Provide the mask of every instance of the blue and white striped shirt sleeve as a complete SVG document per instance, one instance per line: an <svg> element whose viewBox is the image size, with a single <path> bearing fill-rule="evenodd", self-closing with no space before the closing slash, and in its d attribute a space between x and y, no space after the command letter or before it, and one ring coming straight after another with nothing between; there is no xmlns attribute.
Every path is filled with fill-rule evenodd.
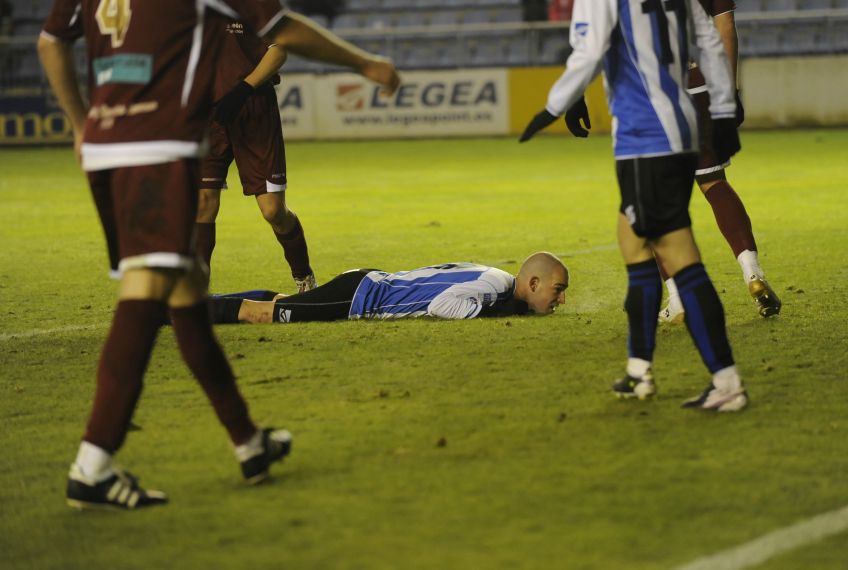
<svg viewBox="0 0 848 570"><path fill-rule="evenodd" d="M566 63L566 70L552 87L549 93L546 108L549 113L558 116L563 115L583 94L590 83L602 70L603 57L609 48L611 34L617 23L617 7L616 0L575 0L570 33L570 42L573 50Z"/></svg>

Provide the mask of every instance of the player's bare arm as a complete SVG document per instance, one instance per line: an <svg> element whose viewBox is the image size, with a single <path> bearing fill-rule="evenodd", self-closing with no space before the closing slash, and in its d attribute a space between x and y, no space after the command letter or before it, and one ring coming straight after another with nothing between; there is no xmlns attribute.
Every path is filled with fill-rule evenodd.
<svg viewBox="0 0 848 570"><path fill-rule="evenodd" d="M63 110L69 118L74 132L74 147L78 162L80 157L79 151L82 140L87 110L80 91L73 58L72 45L58 39L42 34L38 40L37 47L40 60L49 82Z"/></svg>
<svg viewBox="0 0 848 570"><path fill-rule="evenodd" d="M271 45L252 72L244 78L244 81L252 87L255 88L263 84L277 74L287 59L287 52L282 46L276 45Z"/></svg>
<svg viewBox="0 0 848 570"><path fill-rule="evenodd" d="M287 53L281 46L270 45L254 69L241 81L218 101L213 115L215 120L221 124L228 124L234 120L247 100L254 91L277 74L287 58Z"/></svg>
<svg viewBox="0 0 848 570"><path fill-rule="evenodd" d="M266 41L282 47L286 51L312 59L348 67L353 69L365 77L379 84L387 94L394 93L400 84L400 79L391 60L367 52L353 45L308 19L296 13L290 13L265 37Z"/></svg>

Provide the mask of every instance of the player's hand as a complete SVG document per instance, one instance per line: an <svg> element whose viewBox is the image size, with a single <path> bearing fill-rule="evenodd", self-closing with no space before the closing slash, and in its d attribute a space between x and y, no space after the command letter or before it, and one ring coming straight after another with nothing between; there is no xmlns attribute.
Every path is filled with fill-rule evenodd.
<svg viewBox="0 0 848 570"><path fill-rule="evenodd" d="M586 105L584 97L582 97L568 109L565 115L565 122L568 129L574 137L584 138L588 137L591 124L588 109ZM581 126L581 120L583 124Z"/></svg>
<svg viewBox="0 0 848 570"><path fill-rule="evenodd" d="M737 127L743 125L745 117L745 112L743 104L741 98L741 93L737 88L735 97L736 105L736 123Z"/></svg>
<svg viewBox="0 0 848 570"><path fill-rule="evenodd" d="M539 131L547 127L557 120L557 116L551 114L546 110L542 110L529 122L519 140L520 143L525 142L534 136Z"/></svg>
<svg viewBox="0 0 848 570"><path fill-rule="evenodd" d="M233 121L247 100L254 91L253 87L244 81L240 81L239 84L227 93L216 103L212 118L223 126Z"/></svg>
<svg viewBox="0 0 848 570"><path fill-rule="evenodd" d="M734 155L741 150L741 145L738 134L736 123L736 119L732 118L724 119L713 119L713 148L720 163L726 162Z"/></svg>
<svg viewBox="0 0 848 570"><path fill-rule="evenodd" d="M393 95L400 85L401 80L393 63L390 59L379 56L371 56L365 62L359 70L360 74L366 78L378 84L382 87L381 92L386 95Z"/></svg>

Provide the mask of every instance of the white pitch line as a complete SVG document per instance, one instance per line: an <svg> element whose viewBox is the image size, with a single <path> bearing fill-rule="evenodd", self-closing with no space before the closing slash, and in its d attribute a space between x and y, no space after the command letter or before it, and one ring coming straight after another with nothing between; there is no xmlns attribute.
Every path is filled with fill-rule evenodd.
<svg viewBox="0 0 848 570"><path fill-rule="evenodd" d="M674 570L740 570L761 564L768 559L848 530L848 506L822 514L795 524L769 533L752 541L707 557L700 558L677 568Z"/></svg>
<svg viewBox="0 0 848 570"><path fill-rule="evenodd" d="M29 338L46 335L59 334L69 332L92 330L103 327L100 325L72 325L70 326L60 327L49 329L39 329L10 333L4 333L0 334L0 341L6 341L16 339Z"/></svg>

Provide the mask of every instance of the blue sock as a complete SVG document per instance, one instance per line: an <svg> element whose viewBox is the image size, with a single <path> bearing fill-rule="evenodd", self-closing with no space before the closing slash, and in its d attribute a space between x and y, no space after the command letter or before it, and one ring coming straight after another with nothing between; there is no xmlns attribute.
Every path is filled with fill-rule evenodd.
<svg viewBox="0 0 848 570"><path fill-rule="evenodd" d="M680 270L673 276L685 311L685 322L692 338L704 362L712 374L735 363L726 333L724 310L717 293L702 263L695 263Z"/></svg>
<svg viewBox="0 0 848 570"><path fill-rule="evenodd" d="M628 319L628 354L630 358L637 358L652 362L656 341L657 315L659 311L662 295L662 280L656 263L654 259L638 263L627 265L628 281L628 290L624 306Z"/></svg>

